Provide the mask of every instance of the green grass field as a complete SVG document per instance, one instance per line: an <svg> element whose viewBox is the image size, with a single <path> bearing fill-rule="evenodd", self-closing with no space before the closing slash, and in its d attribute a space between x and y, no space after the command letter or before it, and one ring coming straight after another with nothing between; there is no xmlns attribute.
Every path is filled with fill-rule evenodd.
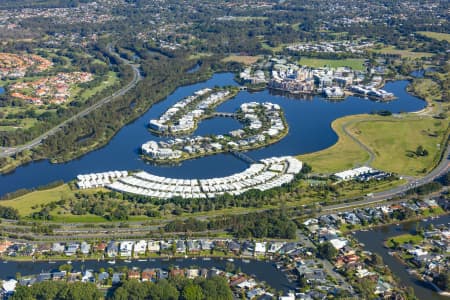
<svg viewBox="0 0 450 300"><path fill-rule="evenodd" d="M14 208L18 210L21 216L27 216L31 213L36 211L40 209L40 205L44 205L51 202L60 200L63 197L68 197L73 195L73 193L70 189L68 185L65 184L51 189L39 191L35 191L16 198L9 200L1 201L0 204L1 205ZM39 207L35 209L31 207Z"/></svg>
<svg viewBox="0 0 450 300"><path fill-rule="evenodd" d="M398 244L401 245L406 243L419 244L423 239L423 237L419 235L406 234L402 234L402 235L397 236L389 239L387 242L388 247L392 247L393 245L394 244L390 241L393 240Z"/></svg>
<svg viewBox="0 0 450 300"><path fill-rule="evenodd" d="M423 175L423 168L428 172L434 167L438 160L441 147L437 145L440 144L446 131L446 125L432 118L395 120L394 118L389 118L385 120L371 121L362 121L355 124L353 128L358 131L358 138L375 153L375 159L372 166L376 168L404 175ZM407 154L416 150L420 144L430 153L426 156L420 157L408 157Z"/></svg>
<svg viewBox="0 0 450 300"><path fill-rule="evenodd" d="M409 58L414 59L419 58L430 57L434 55L432 53L422 52L413 52L412 49L408 49L400 50L402 49L397 49L391 46L388 46L383 48L377 49L372 49L373 52L384 54L390 54L399 55L403 58Z"/></svg>
<svg viewBox="0 0 450 300"><path fill-rule="evenodd" d="M427 31L419 31L417 33L427 37L441 41L445 41L450 42L450 34L446 33L442 33Z"/></svg>
<svg viewBox="0 0 450 300"><path fill-rule="evenodd" d="M402 118L386 117L381 117L373 115L360 115L341 118L333 122L332 126L340 138L337 143L329 148L314 153L299 155L299 159L312 165L314 173L333 173L364 164L369 158L369 154L343 131L343 126L347 127L347 132L368 147L374 154L373 167L403 175L409 175L414 176L423 175L423 170L429 171L434 167L438 160L441 148L446 146L438 146L442 141L447 129L445 123L432 118L426 118L406 117ZM408 157L407 154L416 150L420 144L430 153L426 156L420 157Z"/></svg>
<svg viewBox="0 0 450 300"><path fill-rule="evenodd" d="M237 55L231 55L221 60L224 62L236 62L241 63L245 65L250 65L258 61L261 57L262 56L249 56L241 55L243 56Z"/></svg>
<svg viewBox="0 0 450 300"><path fill-rule="evenodd" d="M76 96L79 96L82 101L85 101L97 93L112 86L119 81L119 80L116 73L111 71L109 71L107 76L107 80L106 80L102 82L98 85L93 88L89 89L82 89L76 86L72 88L71 89L71 94L72 94L68 102Z"/></svg>
<svg viewBox="0 0 450 300"><path fill-rule="evenodd" d="M364 70L365 68L363 64L364 64L364 59L355 58L341 59L324 59L314 58L302 57L299 61L299 65L304 65L316 68L321 67L328 66L333 68L342 67L349 67L355 70Z"/></svg>
<svg viewBox="0 0 450 300"><path fill-rule="evenodd" d="M332 173L351 168L357 165L362 164L369 159L369 154L349 137L349 136L344 133L343 129L343 125L365 117L363 116L351 116L335 120L332 124L333 130L338 134L339 138L336 144L324 150L308 154L300 155L297 157L301 160L306 162L312 166L315 173Z"/></svg>

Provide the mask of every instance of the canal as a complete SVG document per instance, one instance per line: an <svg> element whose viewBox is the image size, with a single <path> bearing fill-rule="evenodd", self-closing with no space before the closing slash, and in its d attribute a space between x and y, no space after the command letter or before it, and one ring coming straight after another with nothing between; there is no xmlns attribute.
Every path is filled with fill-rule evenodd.
<svg viewBox="0 0 450 300"><path fill-rule="evenodd" d="M136 267L142 270L146 268L159 268L167 270L171 267L189 268L193 267L210 269L214 267L223 270L226 268L227 260L213 259L209 260L188 258L186 259L169 259L171 260L156 259L149 261L133 261L129 264L122 261L117 261L115 265L108 264L106 261L72 261L73 272L91 269L98 272L102 268L107 269L110 267L118 267L125 266L129 268ZM273 262L252 260L245 262L239 259L235 259L233 263L236 269L238 268L246 274L251 275L256 277L258 281L263 281L278 291L287 291L295 289L295 284L289 281L283 272L277 269ZM0 261L0 279L7 279L16 277L17 272L23 276L36 275L43 272L50 272L58 269L59 266L67 262L59 261L53 264L46 262L30 262Z"/></svg>
<svg viewBox="0 0 450 300"><path fill-rule="evenodd" d="M414 288L415 295L422 300L443 300L448 298L437 294L431 286L425 282L418 279L407 272L407 267L401 263L398 259L390 255L389 254L390 249L384 248L383 243L386 240L392 237L406 233L414 233L417 225L425 228L430 224L437 226L441 224L448 224L450 221L450 216L446 215L435 219L430 219L426 221L418 221L403 223L399 225L393 225L380 227L367 231L360 231L355 233L354 237L360 242L364 244L364 249L381 255L384 261L389 267L392 272L398 277L403 285L410 286Z"/></svg>

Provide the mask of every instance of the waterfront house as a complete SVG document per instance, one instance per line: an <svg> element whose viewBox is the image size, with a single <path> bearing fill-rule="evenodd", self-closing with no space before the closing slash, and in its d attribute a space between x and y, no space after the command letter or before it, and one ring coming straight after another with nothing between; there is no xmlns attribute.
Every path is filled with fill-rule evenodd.
<svg viewBox="0 0 450 300"><path fill-rule="evenodd" d="M194 268L190 269L187 269L186 271L186 275L189 279L193 279L199 277L200 273L199 269L195 269Z"/></svg>
<svg viewBox="0 0 450 300"><path fill-rule="evenodd" d="M149 269L147 268L142 271L141 277L143 282L150 281L154 281L156 278L157 273L156 272L154 269Z"/></svg>
<svg viewBox="0 0 450 300"><path fill-rule="evenodd" d="M54 253L63 253L65 249L65 245L61 243L53 243L52 246L51 251Z"/></svg>
<svg viewBox="0 0 450 300"><path fill-rule="evenodd" d="M36 278L36 282L41 282L51 280L52 276L52 274L50 273L40 273Z"/></svg>
<svg viewBox="0 0 450 300"><path fill-rule="evenodd" d="M141 276L140 272L138 271L140 270L134 269L133 270L129 270L127 274L127 278L130 280L134 279L136 280L140 280Z"/></svg>
<svg viewBox="0 0 450 300"><path fill-rule="evenodd" d="M210 240L209 240L204 239L200 240L201 249L204 251L209 251L213 249L213 242Z"/></svg>
<svg viewBox="0 0 450 300"><path fill-rule="evenodd" d="M124 241L120 243L120 256L125 257L131 257L132 255L132 254L134 243L133 241Z"/></svg>
<svg viewBox="0 0 450 300"><path fill-rule="evenodd" d="M187 243L187 248L190 253L199 253L201 250L201 246L199 242L200 241L194 240L188 240Z"/></svg>
<svg viewBox="0 0 450 300"><path fill-rule="evenodd" d="M176 252L179 253L185 253L186 251L186 246L184 241L183 240L179 240L177 241L176 242Z"/></svg>
<svg viewBox="0 0 450 300"><path fill-rule="evenodd" d="M52 277L53 282L54 281L58 281L62 280L66 277L67 273L66 271L59 271L51 273Z"/></svg>
<svg viewBox="0 0 450 300"><path fill-rule="evenodd" d="M168 272L164 270L160 269L157 269L157 276L158 280L160 280L167 279L169 276Z"/></svg>
<svg viewBox="0 0 450 300"><path fill-rule="evenodd" d="M18 284L17 280L13 279L11 279L3 281L2 285L2 289L5 295L8 296L12 295L14 292L16 288L17 282Z"/></svg>
<svg viewBox="0 0 450 300"><path fill-rule="evenodd" d="M241 245L236 241L230 241L228 244L228 250L232 252L236 255L238 255L240 251L241 247Z"/></svg>
<svg viewBox="0 0 450 300"><path fill-rule="evenodd" d="M148 240L147 247L148 251L154 253L159 252L161 249L160 243L161 242L157 241L150 240L149 242Z"/></svg>
<svg viewBox="0 0 450 300"><path fill-rule="evenodd" d="M83 241L80 245L80 252L85 255L89 254L90 252L91 245Z"/></svg>
<svg viewBox="0 0 450 300"><path fill-rule="evenodd" d="M134 246L134 254L135 256L144 255L146 251L147 247L147 242L145 240L141 240L137 242L136 243Z"/></svg>
<svg viewBox="0 0 450 300"><path fill-rule="evenodd" d="M110 241L107 246L106 248L106 252L108 257L116 257L118 254L118 244L114 241Z"/></svg>
<svg viewBox="0 0 450 300"><path fill-rule="evenodd" d="M94 271L92 270L86 270L83 274L81 280L83 282L95 282L95 280Z"/></svg>
<svg viewBox="0 0 450 300"><path fill-rule="evenodd" d="M116 284L120 283L125 276L124 273L119 273L115 272L117 273L113 273L112 278L112 283L113 285Z"/></svg>
<svg viewBox="0 0 450 300"><path fill-rule="evenodd" d="M107 248L107 244L104 242L100 242L99 244L95 245L93 249L95 252L99 252L103 253Z"/></svg>
<svg viewBox="0 0 450 300"><path fill-rule="evenodd" d="M98 282L101 284L105 284L106 282L109 278L109 274L106 272L102 272L98 274Z"/></svg>
<svg viewBox="0 0 450 300"><path fill-rule="evenodd" d="M266 242L256 242L255 244L254 251L254 255L256 256L260 255L264 255L266 252Z"/></svg>
<svg viewBox="0 0 450 300"><path fill-rule="evenodd" d="M67 245L65 251L65 255L70 256L75 255L79 248L79 244L77 243L71 243Z"/></svg>
<svg viewBox="0 0 450 300"><path fill-rule="evenodd" d="M5 241L1 241L0 244L0 254L1 254L5 253L8 248L12 245L14 244L10 241L6 240Z"/></svg>
<svg viewBox="0 0 450 300"><path fill-rule="evenodd" d="M175 269L177 268L170 270L170 273L169 274L171 278L178 277L183 277L185 276L185 272L184 269Z"/></svg>
<svg viewBox="0 0 450 300"><path fill-rule="evenodd" d="M282 242L271 242L268 249L267 250L268 253L276 253L283 247L284 243Z"/></svg>

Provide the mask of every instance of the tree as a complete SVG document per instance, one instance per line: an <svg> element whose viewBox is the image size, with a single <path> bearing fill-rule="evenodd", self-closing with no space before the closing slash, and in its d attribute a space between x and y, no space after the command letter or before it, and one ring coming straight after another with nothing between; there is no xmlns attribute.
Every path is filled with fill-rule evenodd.
<svg viewBox="0 0 450 300"><path fill-rule="evenodd" d="M232 300L233 296L231 291L225 278L217 276L215 276L208 280L203 282L202 286L204 295L206 300Z"/></svg>
<svg viewBox="0 0 450 300"><path fill-rule="evenodd" d="M182 293L182 297L186 300L202 300L204 297L202 289L199 285L189 284L185 286Z"/></svg>
<svg viewBox="0 0 450 300"><path fill-rule="evenodd" d="M326 242L319 245L318 249L319 253L322 257L327 259L330 260L335 258L338 253L337 251L330 242Z"/></svg>

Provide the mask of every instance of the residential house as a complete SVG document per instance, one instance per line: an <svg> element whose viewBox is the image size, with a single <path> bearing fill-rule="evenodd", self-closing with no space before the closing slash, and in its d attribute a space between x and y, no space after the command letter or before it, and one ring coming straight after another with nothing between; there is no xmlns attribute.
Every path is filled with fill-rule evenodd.
<svg viewBox="0 0 450 300"><path fill-rule="evenodd" d="M124 241L120 243L120 247L119 249L121 258L122 257L131 257L132 255L132 254L134 243L133 241Z"/></svg>
<svg viewBox="0 0 450 300"><path fill-rule="evenodd" d="M144 255L146 253L147 247L147 242L145 240L141 240L137 242L136 243L134 246L134 256Z"/></svg>

